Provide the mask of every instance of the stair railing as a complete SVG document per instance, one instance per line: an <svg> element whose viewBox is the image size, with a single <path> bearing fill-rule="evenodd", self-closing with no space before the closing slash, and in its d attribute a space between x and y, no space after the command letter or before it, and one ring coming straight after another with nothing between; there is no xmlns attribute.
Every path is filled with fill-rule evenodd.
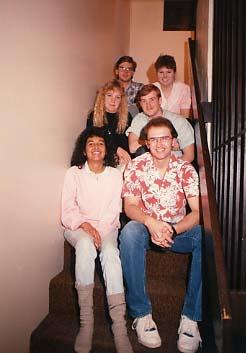
<svg viewBox="0 0 246 353"><path fill-rule="evenodd" d="M194 123L196 146L197 161L199 172L201 197L200 202L201 216L204 228L204 240L203 257L204 291L204 299L209 307L211 326L213 333L215 346L219 353L232 353L232 320L231 309L229 299L229 293L223 251L221 233L216 201L214 184L212 174L212 169L207 140L206 130L202 106L195 59L195 41L189 38L189 60L192 100L192 106Z"/></svg>

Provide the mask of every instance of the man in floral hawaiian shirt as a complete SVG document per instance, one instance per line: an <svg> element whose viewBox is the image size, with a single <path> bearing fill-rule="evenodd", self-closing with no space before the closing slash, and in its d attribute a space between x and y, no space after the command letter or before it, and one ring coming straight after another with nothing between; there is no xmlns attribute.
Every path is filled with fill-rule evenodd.
<svg viewBox="0 0 246 353"><path fill-rule="evenodd" d="M149 152L137 157L130 162L125 172L125 180L122 194L124 199L125 211L131 221L125 225L120 236L120 248L122 267L126 285L126 297L129 313L134 319L132 328L136 330L139 342L146 347L153 348L161 346L161 339L156 325L152 318L152 309L146 288L145 273L145 260L146 250L150 249L152 243L162 248L178 253L192 253L188 287L186 293L178 332L179 336L177 344L178 348L181 352L196 352L201 342L197 321L201 321L201 292L202 288L201 269L201 228L199 224L199 189L198 176L194 168L190 163L179 158L170 153L178 135L171 122L167 119L161 117L150 120L145 127L143 133ZM191 211L186 216L186 206L187 202Z"/></svg>

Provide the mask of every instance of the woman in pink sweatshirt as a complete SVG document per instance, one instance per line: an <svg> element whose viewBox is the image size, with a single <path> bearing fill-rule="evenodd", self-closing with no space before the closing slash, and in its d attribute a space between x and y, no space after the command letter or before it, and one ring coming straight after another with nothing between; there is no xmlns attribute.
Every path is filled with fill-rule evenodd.
<svg viewBox="0 0 246 353"><path fill-rule="evenodd" d="M119 224L119 216L122 205L121 195L122 185L122 174L118 169L114 168L116 160L107 146L107 141L103 128L91 127L83 131L78 138L72 155L71 166L66 172L62 195L62 223L65 228L64 236L67 240L76 250L75 277L75 286L77 290L80 309L80 329L75 342L75 352L80 353L89 353L91 349L94 322L93 309L93 296L95 261L98 251L103 272L110 315L112 320L112 329L117 353L133 353L127 333L124 317L126 308L121 265L117 243Z"/></svg>

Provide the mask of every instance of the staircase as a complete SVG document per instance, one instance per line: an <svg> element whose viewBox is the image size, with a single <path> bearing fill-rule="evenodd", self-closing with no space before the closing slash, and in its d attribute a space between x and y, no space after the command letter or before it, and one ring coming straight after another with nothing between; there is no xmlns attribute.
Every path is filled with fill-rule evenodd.
<svg viewBox="0 0 246 353"><path fill-rule="evenodd" d="M153 316L158 326L162 341L162 347L155 349L149 349L139 344L136 337L135 331L131 330L132 319L128 317L128 326L129 336L135 353L152 352L158 353L162 352L169 353L177 353L176 343L177 335L177 330L184 297L189 259L189 255L177 254L159 251L149 251L147 257L147 270L148 288L153 308ZM79 328L79 310L77 302L77 295L74 285L74 273L75 255L74 250L65 240L64 247L64 267L63 271L51 280L49 291L49 313L33 332L31 336L30 349L30 353L74 353L73 346L75 338ZM99 262L97 258L96 265L94 300L95 324L92 353L116 353L110 328L110 321L107 310L105 291L103 285L102 274Z"/></svg>

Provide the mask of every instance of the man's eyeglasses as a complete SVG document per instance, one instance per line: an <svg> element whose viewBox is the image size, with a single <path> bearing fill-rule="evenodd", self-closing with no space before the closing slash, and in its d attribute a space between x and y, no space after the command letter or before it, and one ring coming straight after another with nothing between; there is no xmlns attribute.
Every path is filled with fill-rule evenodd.
<svg viewBox="0 0 246 353"><path fill-rule="evenodd" d="M120 72L121 71L128 72L132 72L133 70L133 68L126 67L120 66L119 67Z"/></svg>
<svg viewBox="0 0 246 353"><path fill-rule="evenodd" d="M164 144L168 144L173 138L170 136L160 136L158 137L151 137L146 141L150 142L148 143L153 145L158 143L159 142Z"/></svg>

